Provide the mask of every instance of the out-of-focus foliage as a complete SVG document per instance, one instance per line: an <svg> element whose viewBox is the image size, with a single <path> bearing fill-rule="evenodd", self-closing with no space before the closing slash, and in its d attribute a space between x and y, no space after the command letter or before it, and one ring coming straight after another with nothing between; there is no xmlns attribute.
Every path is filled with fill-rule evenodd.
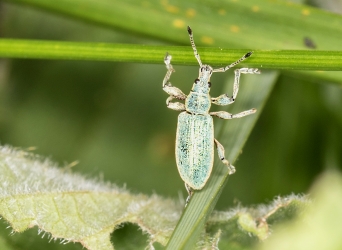
<svg viewBox="0 0 342 250"><path fill-rule="evenodd" d="M117 243L130 247L141 248L145 246L154 249L153 244L165 245L169 239L181 214L182 206L169 199L164 199L155 195L149 197L145 195L134 195L123 189L118 188L111 184L92 180L70 172L67 168L59 169L53 162L33 154L6 146L0 148L0 214L10 225L13 231L21 233L25 230L34 226L38 226L38 234L53 241L81 243L86 249L95 250L102 250L113 249L110 239L110 233L123 223L134 223L147 235L149 241L147 246L134 234L129 236L130 245L119 237L114 238L114 247ZM342 194L342 178L339 171L328 171L314 185L312 193L313 202L308 202L308 198L292 195L283 198L278 197L271 204L252 207L246 207L238 206L225 212L214 212L208 219L205 226L205 230L197 241L197 246L203 249L214 247L240 249L250 248L257 245L261 249L273 249L277 246L287 249L301 249L305 246L310 246L310 249L339 249L342 244L339 234L333 233L341 231L342 212L342 205L339 198ZM0 244L3 250L15 249L15 246L23 246L30 249L35 245L24 240L27 233L20 239L11 236L6 240L1 238ZM40 248L46 244L39 244Z"/></svg>
<svg viewBox="0 0 342 250"><path fill-rule="evenodd" d="M36 226L38 230L38 235L46 236L49 240L58 241L62 243L73 242L80 243L88 250L106 250L113 249L110 239L110 233L124 223L134 223L148 236L150 249L154 249L151 244L158 243L165 246L181 215L182 205L170 199L164 199L155 195L149 196L132 194L111 184L84 178L80 175L72 174L67 168L59 169L53 162L33 154L7 146L0 146L0 212L1 216L9 223L13 233L17 232L21 233L27 229ZM276 199L271 205L254 208L247 208L239 207L227 212L215 212L208 220L205 234L201 234L200 240L196 239L202 246L210 246L214 237L221 242L237 245L241 248L248 247L260 240L265 240L269 235L269 227L276 221L285 221L304 210L308 203L305 198L293 196ZM17 241L18 245L24 244L28 248L34 247L24 241ZM3 250L12 249L4 243ZM120 238L113 241L116 246L116 241L120 242ZM142 245L135 243L136 248ZM8 245L12 245L11 239Z"/></svg>
<svg viewBox="0 0 342 250"><path fill-rule="evenodd" d="M342 229L342 203L340 198L342 195L342 180L341 173L336 171L327 171L314 185L311 191L313 199L313 203L294 221L293 221L273 227L274 233L270 239L259 246L259 250L286 249L291 249L295 250L308 249L316 250L323 249L336 250L342 248L342 240L339 233Z"/></svg>

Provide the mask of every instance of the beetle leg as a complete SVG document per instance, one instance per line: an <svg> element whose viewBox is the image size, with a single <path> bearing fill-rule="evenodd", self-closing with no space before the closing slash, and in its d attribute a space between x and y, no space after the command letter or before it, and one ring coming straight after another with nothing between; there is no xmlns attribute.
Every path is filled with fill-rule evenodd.
<svg viewBox="0 0 342 250"><path fill-rule="evenodd" d="M188 185L185 183L185 186L188 193L188 196L185 203L185 208L187 206L189 202L191 197L192 197L193 193L193 189Z"/></svg>
<svg viewBox="0 0 342 250"><path fill-rule="evenodd" d="M171 63L172 56L167 53L166 54L164 58L164 62L166 66L167 70L167 72L164 78L163 83L163 87L167 84L170 78L172 73L175 72Z"/></svg>
<svg viewBox="0 0 342 250"><path fill-rule="evenodd" d="M163 83L163 90L170 95L170 97L175 98L180 100L184 100L186 99L186 95L178 88L173 86L172 85L169 81L170 78L172 73L175 71L172 66L171 63L171 55L170 55L167 53L164 59L164 62L166 66L167 70L167 72L164 78ZM170 101L169 98L167 100L167 105Z"/></svg>
<svg viewBox="0 0 342 250"><path fill-rule="evenodd" d="M254 68L240 68L242 69L237 69L234 71L235 75L234 81L233 92L233 102L235 101L239 88L239 84L241 72L243 74L259 74L261 73L258 69Z"/></svg>
<svg viewBox="0 0 342 250"><path fill-rule="evenodd" d="M186 99L186 95L179 89L178 88L171 85L171 83L167 83L164 87L163 85L163 90L167 93L172 97L180 100L184 100Z"/></svg>
<svg viewBox="0 0 342 250"><path fill-rule="evenodd" d="M237 69L234 71L235 75L233 89L233 96L231 97L228 96L228 94L224 94L219 96L220 97L212 98L211 97L211 102L217 105L224 106L224 105L228 105L234 102L237 96L239 88L239 84L241 72L243 74L260 74L260 72L258 69L252 68L240 68L242 69ZM223 72L228 69L222 68L214 70L214 72Z"/></svg>
<svg viewBox="0 0 342 250"><path fill-rule="evenodd" d="M226 165L227 165L229 174L231 175L232 174L236 172L234 171L236 171L234 166L230 164L228 160L225 159L225 150L223 146L215 139L214 140L215 144L217 148L218 155L221 161Z"/></svg>
<svg viewBox="0 0 342 250"><path fill-rule="evenodd" d="M183 111L187 110L185 109L185 105L183 103L177 102L171 102L171 101L173 98L173 96L169 96L166 101L167 107L173 110L179 111Z"/></svg>
<svg viewBox="0 0 342 250"><path fill-rule="evenodd" d="M225 111L212 112L208 113L212 116L215 116L222 119L230 119L239 118L252 114L254 114L257 110L253 108L254 109L252 109L238 113L239 114L232 114Z"/></svg>
<svg viewBox="0 0 342 250"><path fill-rule="evenodd" d="M232 97L229 97L228 94L222 94L224 95L219 95L221 96L211 98L211 102L214 104L222 106L227 105L228 105L234 102L236 100Z"/></svg>

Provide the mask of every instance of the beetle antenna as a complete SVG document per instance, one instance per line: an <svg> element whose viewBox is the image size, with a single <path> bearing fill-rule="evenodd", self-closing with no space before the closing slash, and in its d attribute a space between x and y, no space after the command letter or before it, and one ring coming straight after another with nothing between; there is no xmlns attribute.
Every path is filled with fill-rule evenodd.
<svg viewBox="0 0 342 250"><path fill-rule="evenodd" d="M252 55L254 53L251 51L247 53L242 57L236 61L227 66L222 68L214 69L213 72L224 72L238 64L244 60Z"/></svg>
<svg viewBox="0 0 342 250"><path fill-rule="evenodd" d="M190 39L191 45L193 49L194 53L195 56L200 66L201 67L202 67L202 63L200 57L200 56L197 51L196 46L194 42L192 30L191 29L189 25L187 28Z"/></svg>

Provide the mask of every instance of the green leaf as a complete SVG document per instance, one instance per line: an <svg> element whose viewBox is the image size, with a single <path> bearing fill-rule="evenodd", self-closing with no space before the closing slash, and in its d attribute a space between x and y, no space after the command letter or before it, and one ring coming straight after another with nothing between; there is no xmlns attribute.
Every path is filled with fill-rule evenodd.
<svg viewBox="0 0 342 250"><path fill-rule="evenodd" d="M197 45L202 45L219 47L265 49L302 49L341 50L340 43L342 39L342 17L313 7L281 1L254 0L248 1L216 1L210 0L194 1L166 0L162 1L152 0L148 2L143 2L134 0L122 1L104 0L100 1L92 0L62 0L58 1L40 0L6 0L9 2L26 4L90 22L106 26L178 43L189 45L188 37L185 33L187 24L192 27ZM319 74L312 72L313 77L319 76L323 79L342 81L342 74L331 73ZM325 63L315 60L320 65Z"/></svg>
<svg viewBox="0 0 342 250"><path fill-rule="evenodd" d="M240 85L243 90L239 92L238 100L229 112L234 114L246 110L253 108L257 108L258 112L254 115L237 119L226 121L218 121L215 126L217 133L216 137L226 149L230 149L226 154L226 158L233 163L239 155L245 142L264 106L268 96L271 91L277 76L277 72L266 72L260 75L246 75L242 78ZM206 220L212 212L221 193L228 179L228 172L227 168L223 166L219 159L216 159L212 173L205 187L201 190L195 192L178 223L167 246L167 249L187 249L194 246L203 230ZM232 82L233 78L228 81ZM224 93L228 93L225 89Z"/></svg>
<svg viewBox="0 0 342 250"><path fill-rule="evenodd" d="M340 49L340 41L342 37L342 17L313 7L282 1L253 0L247 1L218 1L208 0L194 1L166 0L162 1L152 0L148 2L144 2L133 0L124 1L112 0L75 0L71 1L65 0L54 1L44 0L6 0L9 2L27 4L73 17L104 25L155 37L179 43L188 44L188 38L183 36L186 26L190 25L199 39L197 43L216 46L230 45L234 48L248 47L268 49L307 49L304 39L307 35L319 49Z"/></svg>
<svg viewBox="0 0 342 250"><path fill-rule="evenodd" d="M51 239L60 239L64 242L79 242L88 249L113 249L110 239L110 235L115 228L125 222L137 223L145 233L149 234L151 242L158 242L165 244L179 216L180 206L173 201L155 196L148 197L144 195L134 195L125 190L112 185L85 179L80 175L68 173L67 169L58 169L54 163L26 152L7 147L0 147L0 213L10 224L14 231L20 232L37 225L40 232L49 232Z"/></svg>
<svg viewBox="0 0 342 250"><path fill-rule="evenodd" d="M157 196L134 195L113 185L87 179L77 174L70 173L68 168L60 169L50 161L33 154L6 146L1 146L0 151L0 214L11 226L14 232L22 232L37 225L39 234L48 234L50 240L59 239L63 242L80 242L86 249L113 249L110 239L111 232L123 223L133 223L138 225L149 238L148 246L152 249L152 243L159 242L162 246L166 244L179 218L182 207L171 200L161 198ZM279 222L288 219L294 214L300 213L308 202L304 199L293 195L285 198L278 198L268 206L262 205L252 209L240 207L224 212L216 212L210 217L206 226L206 234L202 234L198 243L203 246L213 245L213 239L217 243L221 241L225 244L234 244L243 247L250 246L254 242L250 240L251 236L255 239L265 239L269 234L267 222L257 226L258 222L262 217L265 222L270 216L277 217ZM181 221L187 218L194 205L199 202L204 193L211 189L211 187L203 192L196 192L184 214ZM0 237L0 249L12 249L9 243ZM295 212L292 204L298 204ZM197 224L188 224L191 229ZM198 237L193 240L198 241Z"/></svg>
<svg viewBox="0 0 342 250"><path fill-rule="evenodd" d="M271 229L276 225L295 219L298 215L303 213L309 204L306 197L292 195L285 197L277 197L271 204L248 207L244 207L240 206L228 212L220 212L214 211L208 221L206 227L206 233L208 237L215 238L215 235L220 232L219 249L243 249L250 248L254 245L271 237Z"/></svg>
<svg viewBox="0 0 342 250"><path fill-rule="evenodd" d="M342 204L341 200L342 192L342 177L340 172L334 171L329 171L320 177L311 190L313 201L311 205L305 209L305 212L301 214L295 221L291 221L274 227L274 234L258 248L263 250L278 249L292 249L296 250L303 249L310 249L314 250L325 249L342 249L342 240L340 236L340 233L342 229Z"/></svg>
<svg viewBox="0 0 342 250"><path fill-rule="evenodd" d="M178 47L172 46L157 46L118 44L92 43L49 41L19 40L8 39L0 39L0 57L17 58L50 59L89 60L115 61L126 62L153 63L163 63L162 59L167 52L173 56L172 64L194 65L198 64L194 57L193 52L190 46ZM242 64L250 67L257 67L261 69L284 69L307 70L342 70L342 51L277 51L254 50L254 55ZM213 66L221 66L233 61L235 61L249 50L235 50L219 48L198 48L201 53L201 57L204 62Z"/></svg>

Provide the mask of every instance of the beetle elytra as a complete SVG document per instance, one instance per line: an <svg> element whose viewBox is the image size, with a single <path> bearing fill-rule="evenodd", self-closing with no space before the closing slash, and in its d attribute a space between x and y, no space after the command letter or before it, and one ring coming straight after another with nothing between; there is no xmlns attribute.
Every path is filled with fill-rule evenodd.
<svg viewBox="0 0 342 250"><path fill-rule="evenodd" d="M227 93L212 99L209 94L211 85L210 80L212 73L217 72L224 72L238 64L242 61L251 56L252 52L249 52L238 60L225 67L214 69L209 65L202 64L201 60L195 45L191 28L188 25L188 31L192 48L194 52L195 57L200 65L198 78L195 80L189 95L185 95L179 88L173 86L169 81L171 74L175 71L171 63L171 56L167 53L164 59L167 68L167 72L163 81L163 89L169 96L166 101L167 107L177 111L183 111L178 117L178 122L176 138L176 161L178 170L188 192L187 204L193 193L193 190L199 190L203 188L207 181L212 171L214 158L214 145L216 146L219 158L228 168L229 174L234 174L235 168L225 158L225 152L224 148L214 137L214 129L212 116L224 119L240 118L255 113L257 109L252 109L235 114L231 114L225 111L209 112L211 103L222 106L231 104L235 101L239 88L240 74L260 74L259 70L255 68L243 68L234 70L235 78L233 88L233 94L230 98ZM173 99L184 100L185 104L178 102L172 102Z"/></svg>

